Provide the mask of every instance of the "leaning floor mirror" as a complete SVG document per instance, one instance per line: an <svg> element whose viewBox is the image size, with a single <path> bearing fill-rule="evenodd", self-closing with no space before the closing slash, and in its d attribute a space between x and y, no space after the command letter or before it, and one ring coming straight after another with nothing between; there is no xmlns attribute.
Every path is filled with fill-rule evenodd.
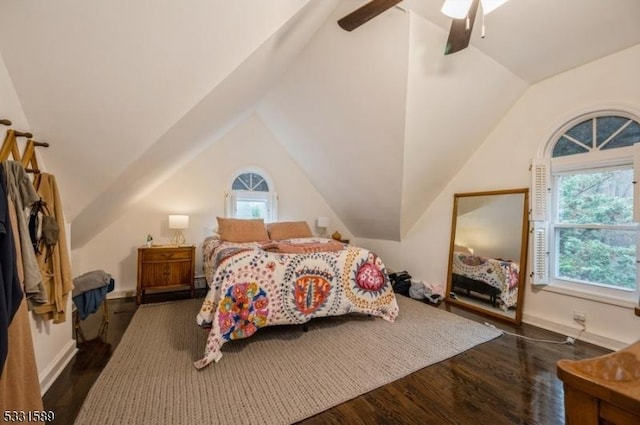
<svg viewBox="0 0 640 425"><path fill-rule="evenodd" d="M517 189L454 194L454 199L446 298L448 304L457 306L499 319L519 324L522 319L522 309L527 258L528 231L528 189Z"/></svg>

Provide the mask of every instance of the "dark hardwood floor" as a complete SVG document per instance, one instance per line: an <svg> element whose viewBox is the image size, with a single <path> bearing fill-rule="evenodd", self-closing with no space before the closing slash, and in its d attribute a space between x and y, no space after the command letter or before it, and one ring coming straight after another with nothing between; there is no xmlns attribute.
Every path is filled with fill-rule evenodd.
<svg viewBox="0 0 640 425"><path fill-rule="evenodd" d="M579 341L572 346L529 341L506 334L496 339L473 348L452 358L431 366L300 422L305 425L326 424L528 424L556 425L564 423L563 391L562 384L556 376L556 362L560 359L581 359L607 354L609 350ZM82 323L85 336L92 340L80 344L78 353L43 397L44 408L56 412L55 424L66 425L72 424L89 390L114 351L137 308L135 299L109 300L110 322L106 339L95 338L101 323L101 316L97 312ZM530 338L563 341L567 337L524 324L520 327L491 321L498 327ZM484 317L452 307L451 312L481 322L490 321ZM149 297L148 303L184 297L188 294L158 295Z"/></svg>

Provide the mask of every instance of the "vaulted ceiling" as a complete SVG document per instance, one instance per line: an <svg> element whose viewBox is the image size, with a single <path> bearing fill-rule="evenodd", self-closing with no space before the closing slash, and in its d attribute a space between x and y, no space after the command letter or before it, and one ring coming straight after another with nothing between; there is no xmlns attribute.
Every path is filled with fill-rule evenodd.
<svg viewBox="0 0 640 425"><path fill-rule="evenodd" d="M46 165L55 170L65 190L66 217L73 223L73 248L82 246L140 198L255 110L355 236L399 241L529 85L553 75L640 43L640 3L636 0L512 0L485 17L486 38L474 30L470 48L450 56L442 55L450 21L439 12L443 0L406 0L351 33L340 30L335 21L365 2L360 0L184 0L114 0L110 2L6 0L0 1L0 51L32 130L41 141L54 140L56 148L46 152Z"/></svg>

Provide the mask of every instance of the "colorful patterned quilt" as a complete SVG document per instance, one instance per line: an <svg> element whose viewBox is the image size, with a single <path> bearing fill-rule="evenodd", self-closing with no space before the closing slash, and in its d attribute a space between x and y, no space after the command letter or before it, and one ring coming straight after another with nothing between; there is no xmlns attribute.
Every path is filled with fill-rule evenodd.
<svg viewBox="0 0 640 425"><path fill-rule="evenodd" d="M210 289L197 316L197 324L210 330L203 358L194 363L198 370L222 357L221 348L227 341L250 337L261 327L283 324L298 324L307 322L314 317L333 316L355 313L369 314L393 322L398 315L398 305L383 263L377 255L365 249L347 245L336 251L333 240L319 238L290 239L282 243L288 246L302 245L306 252L311 245L316 252L286 253L270 251L274 244L248 243L231 243L208 237L203 244L205 276ZM322 244L327 244L327 251L321 251Z"/></svg>
<svg viewBox="0 0 640 425"><path fill-rule="evenodd" d="M484 283L500 290L500 306L504 309L515 306L517 301L519 274L519 265L514 262L472 255L455 251L453 257L452 272Z"/></svg>

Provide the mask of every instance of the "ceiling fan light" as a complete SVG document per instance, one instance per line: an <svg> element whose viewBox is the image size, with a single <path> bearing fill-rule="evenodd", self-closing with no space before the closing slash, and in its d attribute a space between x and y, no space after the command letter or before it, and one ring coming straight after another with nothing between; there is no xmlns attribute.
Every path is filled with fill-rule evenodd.
<svg viewBox="0 0 640 425"><path fill-rule="evenodd" d="M445 1L440 11L447 16L456 19L462 19L466 17L471 6L472 0L445 0ZM501 0L494 0L499 1Z"/></svg>
<svg viewBox="0 0 640 425"><path fill-rule="evenodd" d="M490 13L497 8L508 1L509 0L481 0L482 8L483 12L485 15Z"/></svg>

